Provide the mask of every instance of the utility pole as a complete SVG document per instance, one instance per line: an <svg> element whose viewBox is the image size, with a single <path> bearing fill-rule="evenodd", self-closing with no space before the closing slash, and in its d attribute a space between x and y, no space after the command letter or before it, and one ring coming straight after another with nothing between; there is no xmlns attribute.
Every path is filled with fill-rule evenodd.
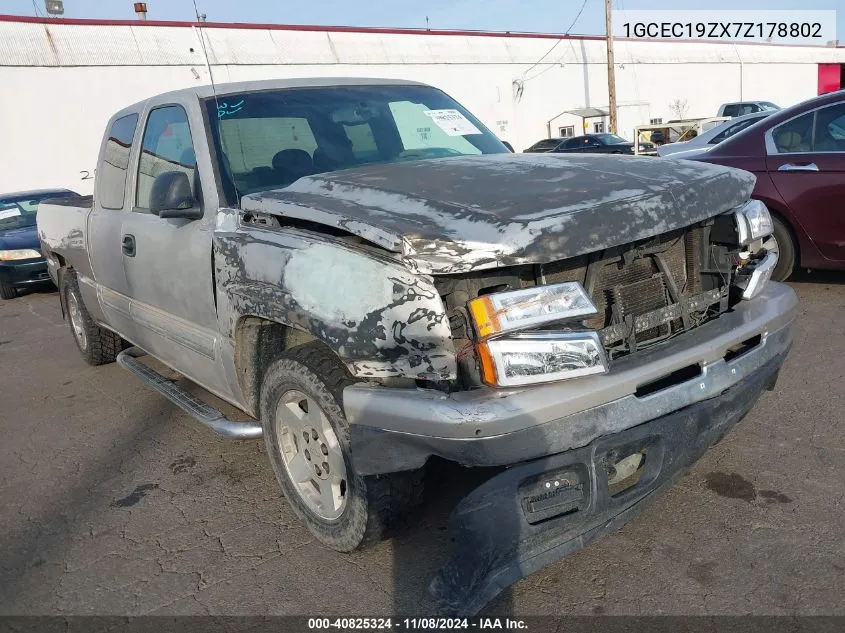
<svg viewBox="0 0 845 633"><path fill-rule="evenodd" d="M609 133L617 134L617 114L616 101L615 78L615 71L612 30L612 0L605 0L606 28L607 60L608 93L609 101Z"/></svg>

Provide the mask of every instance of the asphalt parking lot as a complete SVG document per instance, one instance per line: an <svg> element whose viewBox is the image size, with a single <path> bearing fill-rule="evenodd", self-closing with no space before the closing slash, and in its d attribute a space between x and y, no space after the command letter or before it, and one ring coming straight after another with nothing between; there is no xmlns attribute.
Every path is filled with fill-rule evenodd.
<svg viewBox="0 0 845 633"><path fill-rule="evenodd" d="M337 554L314 541L282 500L260 441L222 441L116 365L96 368L84 364L61 317L55 292L38 292L0 303L0 418L3 424L0 465L0 614L259 614L348 615L433 614L425 586L449 552L448 513L460 493L461 470L441 467L429 474L428 503L419 523L399 537L353 554ZM845 614L845 438L843 380L845 373L845 274L815 272L792 283L802 299L795 343L775 392L766 394L751 414L678 485L620 531L514 585L486 608L489 614Z"/></svg>

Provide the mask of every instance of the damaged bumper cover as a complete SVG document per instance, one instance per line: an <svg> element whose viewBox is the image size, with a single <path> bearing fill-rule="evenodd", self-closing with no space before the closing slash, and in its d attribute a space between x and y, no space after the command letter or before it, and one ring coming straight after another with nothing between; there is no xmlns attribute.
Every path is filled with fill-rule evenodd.
<svg viewBox="0 0 845 633"><path fill-rule="evenodd" d="M788 349L782 350L751 375L718 395L642 425L597 440L584 447L510 468L481 485L458 504L451 518L455 547L455 554L434 579L429 589L445 613L472 616L508 585L588 545L603 534L617 529L637 515L660 491L668 487L710 447L734 426L754 405L762 391L773 386ZM636 454L644 455L635 483L616 493L608 480L614 463Z"/></svg>
<svg viewBox="0 0 845 633"><path fill-rule="evenodd" d="M790 346L797 303L796 295L787 285L771 282L755 300L739 302L732 311L673 340L615 362L610 373L532 387L508 389L481 389L447 395L433 390L393 389L356 384L344 389L344 406L349 422L355 469L365 475L393 472L421 467L433 454L469 466L497 466L514 464L583 447L601 437L612 435L719 396L739 383L751 380L778 358L781 362Z"/></svg>

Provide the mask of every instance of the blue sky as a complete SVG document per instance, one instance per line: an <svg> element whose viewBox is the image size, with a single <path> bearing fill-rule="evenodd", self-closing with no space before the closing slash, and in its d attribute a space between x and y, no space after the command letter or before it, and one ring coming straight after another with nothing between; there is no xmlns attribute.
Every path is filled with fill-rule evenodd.
<svg viewBox="0 0 845 633"><path fill-rule="evenodd" d="M201 13L207 14L209 21L403 27L425 27L428 16L431 28L443 28L548 32L564 32L572 22L581 6L582 0L428 0L424 2L405 2L394 0L316 0L309 2L298 0L196 0ZM614 0L614 7L630 10L661 9L760 10L761 21L765 20L767 11L775 9L796 9L798 3L794 0L711 0L680 5L676 0ZM132 0L64 0L65 17L127 19L135 18ZM147 2L150 19L179 20L192 20L194 15L192 0L151 0ZM579 34L602 34L604 30L603 0L586 0L586 6L572 32ZM837 38L845 40L845 7L840 0L808 0L800 5L802 9L841 9L837 16ZM33 1L43 14L43 0L0 0L0 13L34 15Z"/></svg>

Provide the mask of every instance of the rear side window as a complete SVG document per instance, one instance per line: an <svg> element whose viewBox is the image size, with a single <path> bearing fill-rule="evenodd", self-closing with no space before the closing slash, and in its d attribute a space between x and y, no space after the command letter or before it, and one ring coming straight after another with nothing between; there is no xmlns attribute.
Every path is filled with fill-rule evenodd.
<svg viewBox="0 0 845 633"><path fill-rule="evenodd" d="M731 125L730 124L721 132L712 138L709 142L709 144L717 144L726 139L732 136L756 123L761 119L755 117L754 119L750 119Z"/></svg>
<svg viewBox="0 0 845 633"><path fill-rule="evenodd" d="M812 151L813 135L814 111L795 118L777 127L772 130L772 139L778 153L799 153Z"/></svg>
<svg viewBox="0 0 845 633"><path fill-rule="evenodd" d="M173 105L157 108L151 111L148 117L142 143L142 149L139 166L136 196L136 206L142 209L149 209L150 195L153 182L159 174L169 171L181 171L187 174L196 198L196 158L186 112L182 107Z"/></svg>
<svg viewBox="0 0 845 633"><path fill-rule="evenodd" d="M560 142L558 139L552 139L550 140L540 141L529 149L536 151L543 150L551 150L557 147Z"/></svg>
<svg viewBox="0 0 845 633"><path fill-rule="evenodd" d="M733 117L738 115L739 109L739 104L732 104L724 107L723 111L722 116Z"/></svg>
<svg viewBox="0 0 845 633"><path fill-rule="evenodd" d="M105 144L102 163L97 174L96 183L96 196L99 203L104 209L122 209L124 205L127 172L129 163L130 153L138 120L138 114L134 113L115 120L110 129Z"/></svg>

